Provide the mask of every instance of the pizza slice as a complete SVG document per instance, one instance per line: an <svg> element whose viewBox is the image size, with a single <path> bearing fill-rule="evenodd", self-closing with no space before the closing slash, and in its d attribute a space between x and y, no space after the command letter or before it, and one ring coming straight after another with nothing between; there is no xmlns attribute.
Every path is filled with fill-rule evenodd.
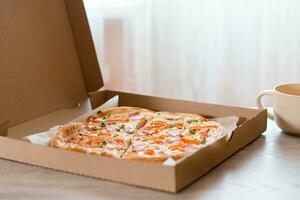
<svg viewBox="0 0 300 200"><path fill-rule="evenodd" d="M73 123L64 126L60 128L56 135L52 137L51 146L67 150L75 151L92 154L107 156L119 157L127 148L126 143L116 141L111 139L111 134L104 128L100 128L96 130L82 123Z"/></svg>
<svg viewBox="0 0 300 200"><path fill-rule="evenodd" d="M200 115L194 114L177 113L167 112L157 112L153 118L147 122L147 123L142 129L138 130L132 139L132 142L128 150L122 158L129 159L157 161L161 162L170 157L177 160L196 151L206 145L208 141L214 141L224 136L225 135L223 130L219 130L222 126L218 123L209 121Z"/></svg>
<svg viewBox="0 0 300 200"><path fill-rule="evenodd" d="M62 149L66 149L100 155L120 158L128 148L131 142L131 140L137 129L143 126L148 118L152 115L153 111L145 109L130 107L119 107L115 108L111 108L97 113L91 116L83 123L70 124L62 127L52 139L51 146L57 147Z"/></svg>
<svg viewBox="0 0 300 200"><path fill-rule="evenodd" d="M175 149L169 149L169 145L180 141L175 136L179 136L184 129L184 121L182 116L176 115L176 113L164 112L156 112L154 117L150 120L148 120L144 127L137 131L137 132L132 139L132 142L128 150L124 155L123 158L128 159L158 161L160 162L165 160L170 157L173 157L174 159L178 159L178 153L183 156L187 152L180 151L180 152Z"/></svg>

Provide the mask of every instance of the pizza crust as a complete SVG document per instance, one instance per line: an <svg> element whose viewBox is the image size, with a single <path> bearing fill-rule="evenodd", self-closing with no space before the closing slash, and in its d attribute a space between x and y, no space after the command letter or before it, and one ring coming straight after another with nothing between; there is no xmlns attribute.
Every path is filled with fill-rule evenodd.
<svg viewBox="0 0 300 200"><path fill-rule="evenodd" d="M57 133L52 137L50 145L57 148L63 149L67 149L66 147L66 143L64 141L65 138L77 133L79 129L83 124L84 123L71 123L66 125L65 125L59 128Z"/></svg>
<svg viewBox="0 0 300 200"><path fill-rule="evenodd" d="M130 114L136 112L146 112L153 113L153 111L151 110L146 109L142 108L136 107L120 106L122 107L118 107L110 108L100 111L95 115L100 117L105 116L109 113L112 114Z"/></svg>

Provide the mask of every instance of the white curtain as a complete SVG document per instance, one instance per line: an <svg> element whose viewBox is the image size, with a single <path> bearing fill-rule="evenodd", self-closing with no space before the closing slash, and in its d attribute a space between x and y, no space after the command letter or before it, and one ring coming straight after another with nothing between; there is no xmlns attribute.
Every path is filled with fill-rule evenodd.
<svg viewBox="0 0 300 200"><path fill-rule="evenodd" d="M216 103L249 106L255 105L255 98L258 92L264 89L269 89L276 84L284 82L300 82L300 0L294 0L156 0L86 0L85 3L104 77L106 86L110 88L169 97Z"/></svg>

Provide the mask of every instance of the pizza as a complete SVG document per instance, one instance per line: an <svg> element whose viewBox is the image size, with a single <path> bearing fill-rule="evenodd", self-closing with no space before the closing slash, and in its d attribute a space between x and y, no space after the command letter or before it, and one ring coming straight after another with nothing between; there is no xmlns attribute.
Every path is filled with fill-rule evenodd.
<svg viewBox="0 0 300 200"><path fill-rule="evenodd" d="M198 150L209 144L214 142L225 136L226 132L222 125L217 122L209 120L197 114L193 114L173 112L156 112L151 110L134 107L116 107L100 111L89 117L82 123L71 123L59 128L58 132L51 138L51 146L62 149L98 155L124 159L139 160L144 160L158 162L162 162L170 158L177 160Z"/></svg>

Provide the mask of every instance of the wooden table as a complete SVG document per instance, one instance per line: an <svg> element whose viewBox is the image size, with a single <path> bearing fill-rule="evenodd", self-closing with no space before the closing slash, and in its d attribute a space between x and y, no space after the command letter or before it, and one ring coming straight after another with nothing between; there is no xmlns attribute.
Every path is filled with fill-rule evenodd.
<svg viewBox="0 0 300 200"><path fill-rule="evenodd" d="M45 198L74 199L160 199L256 199L300 199L300 137L295 137L282 133L272 121L269 121L268 130L258 139L234 155L183 191L177 194L173 194L116 183L93 178L85 177L28 165L6 160L0 158L0 199L41 199Z"/></svg>

